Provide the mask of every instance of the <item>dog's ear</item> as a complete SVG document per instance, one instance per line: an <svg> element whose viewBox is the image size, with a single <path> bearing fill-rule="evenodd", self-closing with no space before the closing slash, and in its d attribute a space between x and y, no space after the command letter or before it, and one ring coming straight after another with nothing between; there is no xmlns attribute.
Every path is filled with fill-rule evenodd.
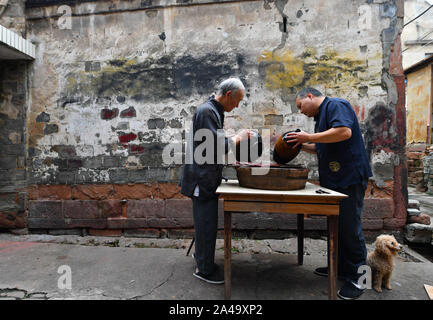
<svg viewBox="0 0 433 320"><path fill-rule="evenodd" d="M375 243L376 245L376 249L381 252L386 252L387 250L385 242L385 240L382 236L378 236L376 239Z"/></svg>

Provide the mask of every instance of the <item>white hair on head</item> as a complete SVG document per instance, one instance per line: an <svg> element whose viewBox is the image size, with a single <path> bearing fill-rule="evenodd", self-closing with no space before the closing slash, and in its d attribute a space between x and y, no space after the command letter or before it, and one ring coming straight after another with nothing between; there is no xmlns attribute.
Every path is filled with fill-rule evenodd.
<svg viewBox="0 0 433 320"><path fill-rule="evenodd" d="M232 91L233 93L238 90L244 90L245 92L245 87L242 82L239 78L230 78L223 81L218 85L217 92L218 95L225 95L228 91Z"/></svg>

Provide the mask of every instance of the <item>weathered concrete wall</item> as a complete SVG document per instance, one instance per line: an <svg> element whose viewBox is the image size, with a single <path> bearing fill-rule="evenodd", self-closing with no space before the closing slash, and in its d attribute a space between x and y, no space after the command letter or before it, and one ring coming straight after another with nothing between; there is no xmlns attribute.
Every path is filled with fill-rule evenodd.
<svg viewBox="0 0 433 320"><path fill-rule="evenodd" d="M0 62L0 169L0 228L26 228L26 206L27 196L26 189L27 183L25 129L25 124L27 105L26 83L27 77L27 63L14 61Z"/></svg>
<svg viewBox="0 0 433 320"><path fill-rule="evenodd" d="M27 171L28 167L26 142L27 138L26 120L29 103L28 86L28 62L24 61L0 61L0 229L22 229L27 227ZM24 37L26 33L26 19L24 13L24 0L8 0L6 7L0 7L0 24Z"/></svg>
<svg viewBox="0 0 433 320"><path fill-rule="evenodd" d="M25 0L8 0L5 8L0 5L0 24L8 29L13 31L24 37L25 37L26 33L26 20L24 12L25 10Z"/></svg>
<svg viewBox="0 0 433 320"><path fill-rule="evenodd" d="M283 132L296 127L313 132L313 121L298 113L294 101L296 91L307 85L313 85L328 95L348 99L354 107L360 121L374 173L367 193L364 229L398 228L404 225L406 217L404 78L401 67L400 34L403 15L403 1L291 1L199 1L195 3L168 1L102 1L72 6L72 29L59 29L57 6L27 10L29 36L37 45L37 58L30 73L30 90L31 104L27 119L30 166L29 228L97 228L101 229L192 228L190 201L181 196L176 185L181 166L163 164L161 153L168 143L182 143L181 137L195 110L213 91L218 82L229 76L238 76L246 83L247 93L242 107L226 116L226 128L236 130L241 128L270 129L272 143ZM236 229L294 229L296 223L289 217L270 218L251 214L234 219ZM312 180L317 178L317 158L303 154L295 160L310 167ZM325 229L324 220L314 219L306 223L307 228Z"/></svg>

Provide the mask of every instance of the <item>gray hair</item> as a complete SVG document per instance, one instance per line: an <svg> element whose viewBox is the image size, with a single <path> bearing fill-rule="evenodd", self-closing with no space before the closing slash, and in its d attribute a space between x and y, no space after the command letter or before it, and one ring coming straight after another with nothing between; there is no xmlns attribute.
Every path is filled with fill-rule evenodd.
<svg viewBox="0 0 433 320"><path fill-rule="evenodd" d="M232 91L233 93L238 90L245 90L245 87L242 82L239 78L230 78L223 81L218 85L217 92L218 95L225 95L228 91Z"/></svg>
<svg viewBox="0 0 433 320"><path fill-rule="evenodd" d="M297 93L296 98L299 98L304 99L310 93L316 97L320 97L324 95L319 91L317 89L310 87L308 87L303 89Z"/></svg>

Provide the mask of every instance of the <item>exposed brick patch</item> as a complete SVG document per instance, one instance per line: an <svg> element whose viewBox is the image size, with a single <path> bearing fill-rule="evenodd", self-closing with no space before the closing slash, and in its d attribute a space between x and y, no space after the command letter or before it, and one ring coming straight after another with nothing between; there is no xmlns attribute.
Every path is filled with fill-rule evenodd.
<svg viewBox="0 0 433 320"><path fill-rule="evenodd" d="M127 203L127 218L165 218L165 200L129 200Z"/></svg>
<svg viewBox="0 0 433 320"><path fill-rule="evenodd" d="M167 218L172 218L174 219L178 218L187 219L191 219L192 215L192 201L188 199L170 199L165 201L165 212L164 216Z"/></svg>
<svg viewBox="0 0 433 320"><path fill-rule="evenodd" d="M28 187L28 200L40 200L44 199L59 200L70 200L72 195L71 186L67 185L33 185Z"/></svg>
<svg viewBox="0 0 433 320"><path fill-rule="evenodd" d="M119 140L122 143L127 143L136 139L137 137L137 135L133 133L124 133L122 132L118 134Z"/></svg>
<svg viewBox="0 0 433 320"><path fill-rule="evenodd" d="M168 238L175 239L192 239L195 235L195 230L190 228L176 229L173 228L168 230Z"/></svg>
<svg viewBox="0 0 433 320"><path fill-rule="evenodd" d="M194 227L193 220L191 214L191 218L179 218L171 219L161 218L163 219L157 218L151 218L147 219L148 227L151 228L190 228Z"/></svg>
<svg viewBox="0 0 433 320"><path fill-rule="evenodd" d="M383 219L362 219L362 224L363 230L379 230L383 229Z"/></svg>
<svg viewBox="0 0 433 320"><path fill-rule="evenodd" d="M29 196L29 228L51 229L82 228L105 229L131 229L166 228L167 230L193 228L192 203L190 199L181 195L179 186L174 183L155 183L149 184L94 185L96 184L67 186L63 185L33 185L28 188ZM269 214L265 213L233 213L233 228L240 230L297 230L296 215ZM393 199L389 198L366 198L364 203L363 226L365 230L395 229L405 225L405 219L397 219L392 216L393 208ZM304 218L305 230L327 230L326 217L312 216ZM220 199L218 225L221 230L223 225L222 198ZM126 218L122 218L122 210L121 199L128 199L126 205ZM14 225L10 221L7 225Z"/></svg>
<svg viewBox="0 0 433 320"><path fill-rule="evenodd" d="M327 230L327 217L316 217L312 218L304 218L304 229L307 230ZM297 229L297 225L296 228L294 229Z"/></svg>
<svg viewBox="0 0 433 320"><path fill-rule="evenodd" d="M393 210L394 202L392 198L386 199L375 199L371 198L369 199L365 199L364 202L363 212L362 217L366 219L376 219L393 218Z"/></svg>
<svg viewBox="0 0 433 320"><path fill-rule="evenodd" d="M67 228L89 228L100 229L104 229L108 228L108 226L107 219L71 219L67 218L69 219L64 219L66 229Z"/></svg>
<svg viewBox="0 0 433 320"><path fill-rule="evenodd" d="M407 185L407 169L405 149L406 141L406 116L405 99L406 95L405 90L405 77L402 65L401 36L401 31L396 37L389 56L389 72L393 79L397 90L397 102L395 107L396 129L398 146L397 153L400 161L399 165L394 168L394 187L393 191L394 207L394 220L384 219L384 228L400 228L405 224L406 216L406 208L408 200Z"/></svg>
<svg viewBox="0 0 433 320"><path fill-rule="evenodd" d="M38 200L36 201L29 201L29 210L28 212L29 218L40 218L52 220L59 219L63 219L63 206L62 201Z"/></svg>
<svg viewBox="0 0 433 320"><path fill-rule="evenodd" d="M120 117L123 118L129 118L136 117L136 111L134 107L129 107L129 108L124 110L120 113Z"/></svg>
<svg viewBox="0 0 433 320"><path fill-rule="evenodd" d="M232 224L234 228L242 230L257 229L273 229L277 230L284 229L297 229L297 219L296 215L288 214L257 213L232 213ZM304 228L306 228L306 224L304 222Z"/></svg>
<svg viewBox="0 0 433 320"><path fill-rule="evenodd" d="M8 156L10 157L0 157L0 168L3 169L16 169L17 167L17 161L16 157L12 156Z"/></svg>
<svg viewBox="0 0 433 320"><path fill-rule="evenodd" d="M117 156L104 156L103 159L103 167L106 168L113 168L121 166L121 158Z"/></svg>
<svg viewBox="0 0 433 320"><path fill-rule="evenodd" d="M55 145L49 149L52 152L57 152L61 158L72 158L76 157L76 151L74 146L64 145Z"/></svg>
<svg viewBox="0 0 433 320"><path fill-rule="evenodd" d="M115 108L113 109L102 109L101 112L101 119L105 120L109 120L113 119L117 117L119 113L119 109Z"/></svg>
<svg viewBox="0 0 433 320"><path fill-rule="evenodd" d="M156 187L156 189L158 192L158 197L164 199L170 199L174 198L181 199L187 198L180 193L180 188L178 184L166 183L158 183Z"/></svg>
<svg viewBox="0 0 433 320"><path fill-rule="evenodd" d="M68 225L66 224L64 219L47 219L33 218L29 218L28 221L28 228L31 229L61 229L68 228Z"/></svg>
<svg viewBox="0 0 433 320"><path fill-rule="evenodd" d="M107 221L107 228L112 229L132 229L147 228L149 227L147 219L143 219L117 218L109 218Z"/></svg>
<svg viewBox="0 0 433 320"><path fill-rule="evenodd" d="M96 156L98 157L91 157L83 159L83 166L86 168L98 169L98 168L102 167L102 159L104 159L100 156Z"/></svg>
<svg viewBox="0 0 433 320"><path fill-rule="evenodd" d="M146 149L144 149L146 148L140 145L136 145L132 144L130 145L129 146L129 153L132 154L140 154L144 153Z"/></svg>
<svg viewBox="0 0 433 320"><path fill-rule="evenodd" d="M109 184L110 185L78 185L72 186L72 199L85 200L98 200L111 199L113 195L114 191L113 185Z"/></svg>
<svg viewBox="0 0 433 320"><path fill-rule="evenodd" d="M80 228L75 228L77 229L52 229L48 230L48 234L53 235L72 235L83 236L84 230Z"/></svg>
<svg viewBox="0 0 433 320"><path fill-rule="evenodd" d="M83 166L83 160L81 159L68 159L67 161L67 165L68 169L75 169L79 168Z"/></svg>
<svg viewBox="0 0 433 320"><path fill-rule="evenodd" d="M124 231L123 235L126 237L134 237L153 238L160 238L162 234L161 230L157 229L149 228L140 228L136 229L128 229Z"/></svg>
<svg viewBox="0 0 433 320"><path fill-rule="evenodd" d="M24 212L0 212L0 228L26 228L27 226L26 218L27 218Z"/></svg>
<svg viewBox="0 0 433 320"><path fill-rule="evenodd" d="M114 184L114 193L113 197L116 199L169 199L173 198L182 199L189 199L180 193L180 188L177 184L171 183L156 183L152 184Z"/></svg>
<svg viewBox="0 0 433 320"><path fill-rule="evenodd" d="M160 118L157 118L153 119L149 119L148 122L148 128L151 129L163 129L166 125L166 123L164 119Z"/></svg>
<svg viewBox="0 0 433 320"><path fill-rule="evenodd" d="M63 213L65 218L78 219L96 219L101 217L99 208L98 207L97 201L89 200L67 200L63 202Z"/></svg>
<svg viewBox="0 0 433 320"><path fill-rule="evenodd" d="M367 198L392 198L393 196L394 180L389 180L391 181L385 181L385 186L381 187L377 186L377 184L373 181L369 181L365 194L366 199Z"/></svg>
<svg viewBox="0 0 433 320"><path fill-rule="evenodd" d="M122 236L122 230L116 229L103 229L105 230L97 229L93 229L91 228L87 231L89 231L89 235L94 236L113 236L115 237Z"/></svg>
<svg viewBox="0 0 433 320"><path fill-rule="evenodd" d="M122 206L119 200L103 200L105 201L100 201L98 202L98 206L100 210L100 213L102 217L121 217L122 215Z"/></svg>
<svg viewBox="0 0 433 320"><path fill-rule="evenodd" d="M140 163L144 166L156 167L160 167L163 163L162 154L164 147L168 144L162 143L147 143L142 145L145 149L145 153L141 156L140 157Z"/></svg>
<svg viewBox="0 0 433 320"><path fill-rule="evenodd" d="M153 187L147 184L114 184L114 193L113 197L116 199L145 199L156 198L156 194Z"/></svg>
<svg viewBox="0 0 433 320"><path fill-rule="evenodd" d="M17 199L18 194L14 192L10 193L8 193L0 194L0 210L3 211L10 211L17 210L18 208L18 197Z"/></svg>
<svg viewBox="0 0 433 320"><path fill-rule="evenodd" d="M383 228L386 229L393 229L393 230L401 228L406 224L406 218L404 219L390 218L386 218L384 219L383 220Z"/></svg>

